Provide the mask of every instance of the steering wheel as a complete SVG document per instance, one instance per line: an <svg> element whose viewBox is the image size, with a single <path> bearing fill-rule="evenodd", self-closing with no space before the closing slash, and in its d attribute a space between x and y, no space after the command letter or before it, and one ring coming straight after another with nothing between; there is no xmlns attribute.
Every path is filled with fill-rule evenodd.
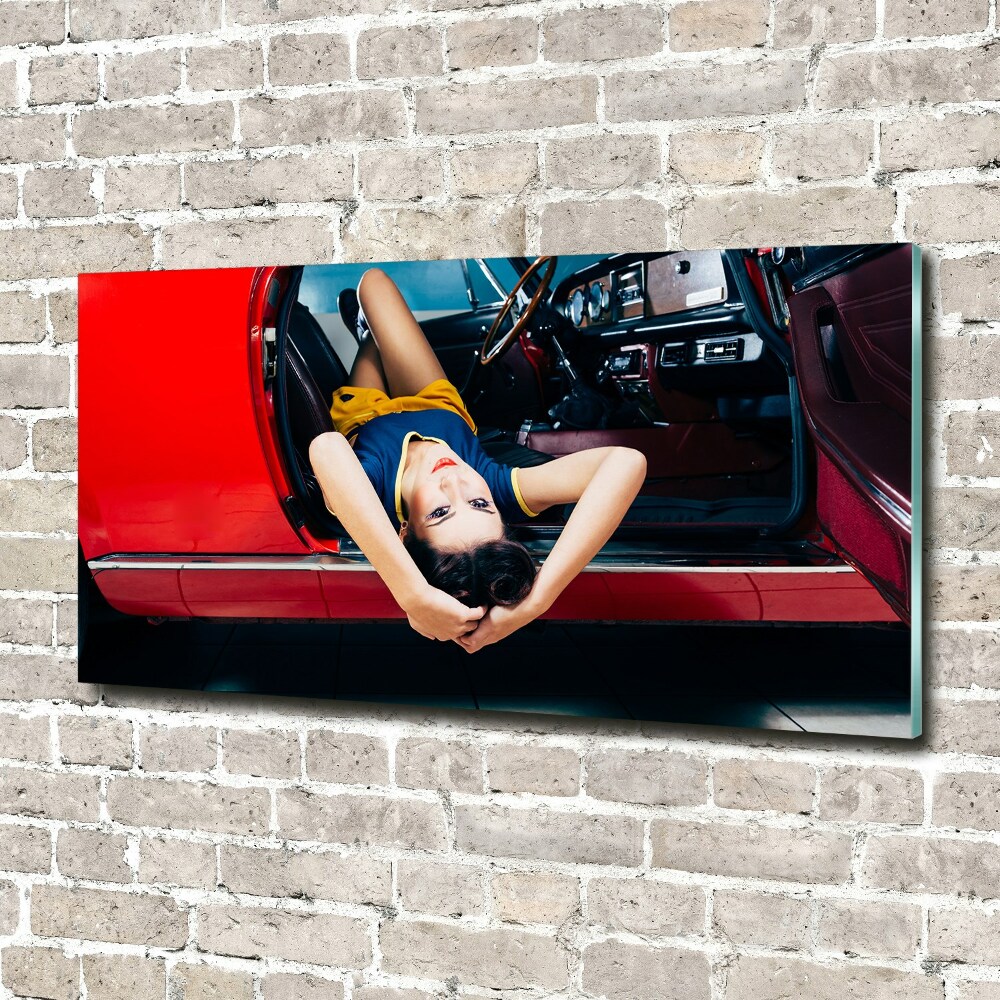
<svg viewBox="0 0 1000 1000"><path fill-rule="evenodd" d="M540 256L529 266L507 297L497 316L485 337L480 358L480 364L485 366L494 362L508 350L526 327L548 289L555 272L558 256ZM501 326L517 300L518 293L529 278L537 272L546 262L548 266L539 281L539 286L510 329L504 335L499 333Z"/></svg>

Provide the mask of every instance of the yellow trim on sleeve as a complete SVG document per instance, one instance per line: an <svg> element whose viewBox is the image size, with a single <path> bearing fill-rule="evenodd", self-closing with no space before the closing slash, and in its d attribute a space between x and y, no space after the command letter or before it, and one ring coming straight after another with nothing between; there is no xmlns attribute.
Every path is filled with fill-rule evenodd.
<svg viewBox="0 0 1000 1000"><path fill-rule="evenodd" d="M520 489L517 475L518 469L512 466L511 471L511 479L514 492L517 500L522 510L527 514L532 517L538 516L538 513L531 510L526 503Z"/></svg>

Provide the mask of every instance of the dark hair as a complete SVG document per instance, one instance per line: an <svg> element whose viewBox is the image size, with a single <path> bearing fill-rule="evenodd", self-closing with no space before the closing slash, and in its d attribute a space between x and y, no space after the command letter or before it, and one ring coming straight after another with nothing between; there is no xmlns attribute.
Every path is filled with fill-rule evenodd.
<svg viewBox="0 0 1000 1000"><path fill-rule="evenodd" d="M404 545L417 566L431 585L447 593L471 607L500 605L505 606L519 604L530 591L537 569L526 548L514 539L511 530L505 525L503 537L468 549L454 552L440 552L410 530L404 537Z"/></svg>

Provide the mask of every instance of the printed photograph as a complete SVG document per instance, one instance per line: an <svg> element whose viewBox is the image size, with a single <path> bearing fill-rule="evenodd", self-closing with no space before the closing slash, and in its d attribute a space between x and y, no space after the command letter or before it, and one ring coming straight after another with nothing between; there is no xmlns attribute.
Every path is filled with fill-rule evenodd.
<svg viewBox="0 0 1000 1000"><path fill-rule="evenodd" d="M311 698L906 738L920 734L920 250L913 243L709 249L88 274L78 276L80 681Z"/></svg>

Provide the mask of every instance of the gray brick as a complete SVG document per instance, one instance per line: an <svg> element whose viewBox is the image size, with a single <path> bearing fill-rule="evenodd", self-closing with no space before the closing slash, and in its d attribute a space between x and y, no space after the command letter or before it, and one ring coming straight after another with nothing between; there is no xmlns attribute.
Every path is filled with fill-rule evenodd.
<svg viewBox="0 0 1000 1000"><path fill-rule="evenodd" d="M187 68L186 81L188 88L195 91L219 91L260 89L263 85L263 54L259 42L233 42L219 46L200 46L189 49L186 64Z"/></svg>
<svg viewBox="0 0 1000 1000"><path fill-rule="evenodd" d="M28 591L52 591L60 593L75 593L77 589L76 550L75 541L45 538L0 538L0 589ZM0 689L9 688L13 693L7 697L23 700L39 697L47 699L60 696L74 701L91 700L82 690L76 691L68 684L70 670L76 675L76 662L27 655L9 660L22 674L22 683L17 686L7 678L0 679ZM46 688L38 683L45 674L54 678L63 695L58 695L55 688Z"/></svg>
<svg viewBox="0 0 1000 1000"><path fill-rule="evenodd" d="M19 103L17 76L17 64L11 60L0 64L0 108L4 109L17 107Z"/></svg>
<svg viewBox="0 0 1000 1000"><path fill-rule="evenodd" d="M658 947L609 939L586 946L583 952L583 988L589 994L606 997L610 1000L633 1000L637 997L682 996L691 1000L708 1000L711 996L709 959L705 954L685 949Z"/></svg>
<svg viewBox="0 0 1000 1000"><path fill-rule="evenodd" d="M226 998L226 1000L254 1000L254 977L250 972L218 968L205 963L193 964L179 964L172 966L169 979L169 995L180 1000L199 1000L213 998Z"/></svg>
<svg viewBox="0 0 1000 1000"><path fill-rule="evenodd" d="M4 870L10 872L25 872L47 874L51 871L52 839L49 829L5 823L0 825L0 856Z"/></svg>
<svg viewBox="0 0 1000 1000"><path fill-rule="evenodd" d="M82 958L88 1000L131 1000L138 997L158 997L164 994L166 986L165 963L161 960L131 955L115 955L85 954Z"/></svg>
<svg viewBox="0 0 1000 1000"><path fill-rule="evenodd" d="M473 866L413 859L401 859L398 863L397 883L401 902L405 909L422 913L456 917L480 915L484 912L483 872Z"/></svg>
<svg viewBox="0 0 1000 1000"><path fill-rule="evenodd" d="M847 834L801 828L789 829L762 826L756 823L734 824L684 822L667 819L654 819L651 824L653 866L713 874L816 883L842 884L850 875L851 839Z"/></svg>
<svg viewBox="0 0 1000 1000"><path fill-rule="evenodd" d="M76 660L53 656L15 653L0 653L0 699L7 700L58 699L84 704L96 702L98 695L97 685L78 683ZM0 554L5 558L27 559L33 551L32 547L0 544ZM75 566L68 566L71 557L75 565L75 555L70 549L65 558L68 583L65 592L75 593ZM51 557L51 550L41 550Z"/></svg>
<svg viewBox="0 0 1000 1000"><path fill-rule="evenodd" d="M52 624L52 602L43 600L8 598L0 601L0 642L46 645L51 644ZM11 717L4 716L0 721L0 734L10 733L9 727L14 726L19 732L13 741L5 735L0 735L0 756L8 757L15 755L22 742L19 721L9 721ZM44 734L47 740L47 726L44 719L36 718L22 728L35 727L40 737ZM32 753L31 747L42 745L32 740L25 740L26 753Z"/></svg>
<svg viewBox="0 0 1000 1000"><path fill-rule="evenodd" d="M343 34L321 33L300 34L278 35L271 39L269 48L268 71L272 85L281 86L310 85L350 79L350 50L348 38Z"/></svg>
<svg viewBox="0 0 1000 1000"><path fill-rule="evenodd" d="M669 14L670 46L673 51L702 51L738 47L760 47L764 45L767 31L768 7L763 0L742 3L737 0L704 0L704 2L683 2L672 8Z"/></svg>
<svg viewBox="0 0 1000 1000"><path fill-rule="evenodd" d="M873 966L856 966L843 963L836 965L823 965L789 957L741 956L737 957L728 972L727 1000L775 1000L790 996L807 996L812 1000L892 1000L904 996L909 1000L944 1000L943 981L927 974Z"/></svg>
<svg viewBox="0 0 1000 1000"><path fill-rule="evenodd" d="M398 785L410 788L439 788L444 790L468 792L483 792L483 752L470 743L419 738L404 738L397 744L395 758L395 777Z"/></svg>
<svg viewBox="0 0 1000 1000"><path fill-rule="evenodd" d="M46 337L46 312L45 297L38 295L32 295L26 291L0 292L0 341L7 343L39 343Z"/></svg>
<svg viewBox="0 0 1000 1000"><path fill-rule="evenodd" d="M608 750L589 754L586 759L587 781L587 794L594 798L657 805L701 805L708 801L707 780L708 769L705 762L687 754L663 751Z"/></svg>
<svg viewBox="0 0 1000 1000"><path fill-rule="evenodd" d="M278 730L243 730L231 729L224 732L223 739L223 767L228 773L277 778L298 778L301 772L299 739L297 733Z"/></svg>
<svg viewBox="0 0 1000 1000"><path fill-rule="evenodd" d="M215 768L217 757L217 729L209 727L179 726L148 726L139 728L139 750L142 769L149 772L179 771L184 772L206 772Z"/></svg>
<svg viewBox="0 0 1000 1000"><path fill-rule="evenodd" d="M499 745L488 748L487 754L487 778L490 791L495 791L516 793L520 792L556 796L574 796L579 794L580 770L580 758L576 751L567 749L531 746Z"/></svg>
<svg viewBox="0 0 1000 1000"><path fill-rule="evenodd" d="M903 960L912 960L917 956L922 934L922 913L920 907L914 905L866 900L842 900L828 899L819 901L817 913L817 941L821 948L846 954L877 958L897 958Z"/></svg>
<svg viewBox="0 0 1000 1000"><path fill-rule="evenodd" d="M8 531L48 532L74 530L76 526L77 502L77 484L70 480L52 480L22 479L0 481L0 520Z"/></svg>
<svg viewBox="0 0 1000 1000"><path fill-rule="evenodd" d="M908 38L927 36L964 34L986 30L989 16L989 6L987 0L972 0L949 11L927 0L886 0L884 33L887 39L903 37Z"/></svg>
<svg viewBox="0 0 1000 1000"><path fill-rule="evenodd" d="M613 250L625 244L636 250L662 247L666 238L666 212L661 204L652 200L637 197L590 202L567 201L544 205L541 213L542 241L550 251L560 253L578 253Z"/></svg>
<svg viewBox="0 0 1000 1000"><path fill-rule="evenodd" d="M874 136L872 124L866 121L824 122L818 124L785 126L776 130L772 155L772 170L780 178L803 180L823 180L863 175L867 172L873 156Z"/></svg>
<svg viewBox="0 0 1000 1000"><path fill-rule="evenodd" d="M1000 636L994 631L973 631L961 629L931 631L925 643L924 673L927 685L966 688L976 685L988 688L1000 687Z"/></svg>
<svg viewBox="0 0 1000 1000"><path fill-rule="evenodd" d="M714 768L714 798L716 805L726 808L750 810L773 810L792 813L807 813L811 811L816 774L811 766L789 761L768 761L741 759L718 761Z"/></svg>
<svg viewBox="0 0 1000 1000"><path fill-rule="evenodd" d="M683 210L680 223L680 239L684 246L754 246L773 237L773 233L780 231L788 242L812 243L841 242L851 238L856 241L871 242L890 239L895 215L895 194L889 189L830 186L775 192L741 192L707 195L692 202Z"/></svg>
<svg viewBox="0 0 1000 1000"><path fill-rule="evenodd" d="M764 894L733 890L718 890L714 893L713 920L715 931L733 945L746 945L795 950L808 948L811 910L811 902L808 898L771 894Z"/></svg>
<svg viewBox="0 0 1000 1000"><path fill-rule="evenodd" d="M126 944L136 944L179 949L187 941L188 919L186 910L170 897L138 894L88 888L50 885L34 885L31 894L31 929L34 934L45 937L66 937Z"/></svg>
<svg viewBox="0 0 1000 1000"><path fill-rule="evenodd" d="M1000 509L1000 491L986 488L952 487L925 492L925 537L927 545L985 551L996 551L1000 546L1000 525L997 520Z"/></svg>
<svg viewBox="0 0 1000 1000"><path fill-rule="evenodd" d="M525 211L523 205L497 206L469 201L456 203L451 208L423 207L382 208L368 206L341 234L346 254L355 259L425 259L431 257L489 256L508 255L524 245L525 231Z"/></svg>
<svg viewBox="0 0 1000 1000"><path fill-rule="evenodd" d="M26 174L24 182L24 207L26 215L39 218L84 217L96 214L97 202L91 192L94 171L87 169L83 170L58 168L54 169L32 170Z"/></svg>
<svg viewBox="0 0 1000 1000"><path fill-rule="evenodd" d="M108 785L107 808L112 820L129 825L247 835L266 834L269 828L270 796L266 789L252 788L230 788L208 784L122 776L113 778Z"/></svg>
<svg viewBox="0 0 1000 1000"><path fill-rule="evenodd" d="M66 956L60 949L18 945L2 948L2 982L15 996L45 998L49 1000L76 1000L81 996L79 987L80 975L80 958Z"/></svg>
<svg viewBox="0 0 1000 1000"><path fill-rule="evenodd" d="M60 343L75 342L77 338L77 298L75 289L65 289L48 293L49 307L49 316L53 331L55 342Z"/></svg>
<svg viewBox="0 0 1000 1000"><path fill-rule="evenodd" d="M865 766L838 766L822 772L820 788L819 814L822 819L868 823L873 822L890 822L904 824L920 824L923 818L923 779L919 772L912 770Z"/></svg>
<svg viewBox="0 0 1000 1000"><path fill-rule="evenodd" d="M132 883L133 872L126 860L127 840L124 835L97 830L73 829L58 830L56 849L57 866L61 874L68 877L120 883Z"/></svg>
<svg viewBox="0 0 1000 1000"><path fill-rule="evenodd" d="M910 201L906 208L906 232L915 242L932 243L991 240L1000 236L1000 229L996 221L1000 208L1000 184L964 184L952 183L947 185L913 189L910 193Z"/></svg>
<svg viewBox="0 0 1000 1000"><path fill-rule="evenodd" d="M927 728L930 736L928 744L936 750L957 753L968 753L986 756L1000 757L1000 732L995 725L996 715L996 701L964 700L960 701L931 700L926 711L929 718Z"/></svg>
<svg viewBox="0 0 1000 1000"><path fill-rule="evenodd" d="M294 260L301 264L326 262L333 256L333 241L329 219L312 217L284 217L275 219L217 220L168 226L163 230L163 265L168 268L227 267L261 265L270 260Z"/></svg>
<svg viewBox="0 0 1000 1000"><path fill-rule="evenodd" d="M91 157L226 149L231 146L234 126L234 110L228 101L203 104L91 109L82 111L73 124L73 142L77 153Z"/></svg>
<svg viewBox="0 0 1000 1000"><path fill-rule="evenodd" d="M379 905L389 905L392 895L392 880L389 862L356 852L344 853L329 851L311 852L251 848L225 844L221 848L221 864L222 882L233 892L272 897L300 897Z"/></svg>
<svg viewBox="0 0 1000 1000"><path fill-rule="evenodd" d="M671 135L669 143L669 169L688 183L738 184L751 182L759 176L764 144L763 137L755 132L714 130L710 132L682 132Z"/></svg>
<svg viewBox="0 0 1000 1000"><path fill-rule="evenodd" d="M859 3L847 0L776 0L774 42L777 48L867 40L875 36L875 3L871 0L863 0Z"/></svg>
<svg viewBox="0 0 1000 1000"><path fill-rule="evenodd" d="M18 184L16 175L10 174L0 174L0 217L12 219L18 215Z"/></svg>
<svg viewBox="0 0 1000 1000"><path fill-rule="evenodd" d="M375 14L384 13L390 5L387 0L314 0L280 0L279 4L268 0L228 0L226 10L228 23L245 25L287 23L301 20L358 14Z"/></svg>
<svg viewBox="0 0 1000 1000"><path fill-rule="evenodd" d="M428 25L411 25L370 28L362 31L357 39L357 72L359 79L376 79L433 75L442 72L442 56L443 32L438 28Z"/></svg>
<svg viewBox="0 0 1000 1000"><path fill-rule="evenodd" d="M12 230L0 233L0 259L3 263L3 280L44 277L76 276L85 260L87 271L146 270L152 262L152 236L133 224L59 226ZM30 360L56 367L57 363L66 364L66 358L38 358ZM3 393L4 374L0 367L0 397ZM65 405L62 401L44 405ZM14 359L3 359L8 365Z"/></svg>
<svg viewBox="0 0 1000 1000"><path fill-rule="evenodd" d="M499 79L485 83L454 83L444 86L418 88L415 94L416 126L418 133L447 134L540 128L551 125L565 125L596 121L597 81L592 77L561 77L547 80L520 79Z"/></svg>
<svg viewBox="0 0 1000 1000"><path fill-rule="evenodd" d="M578 879L569 875L539 872L500 872L492 877L491 894L497 916L504 921L514 923L539 923L559 926L580 910L580 888Z"/></svg>
<svg viewBox="0 0 1000 1000"><path fill-rule="evenodd" d="M932 620L943 621L996 621L1000 615L1000 581L995 571L990 568L958 566L937 566L926 577L926 588Z"/></svg>
<svg viewBox="0 0 1000 1000"><path fill-rule="evenodd" d="M130 769L133 759L131 744L132 724L127 720L101 715L71 716L65 715L60 717L58 730L60 756L64 762L76 764L97 765L115 769Z"/></svg>
<svg viewBox="0 0 1000 1000"><path fill-rule="evenodd" d="M369 199L408 200L440 196L444 190L444 176L441 152L436 149L418 148L363 150L359 152L359 170L360 188Z"/></svg>
<svg viewBox="0 0 1000 1000"><path fill-rule="evenodd" d="M895 171L926 170L965 166L988 167L1000 158L1000 113L994 111L982 113L954 113L943 116L929 113L909 115L900 121L885 122L880 125L881 166L884 170Z"/></svg>
<svg viewBox="0 0 1000 1000"><path fill-rule="evenodd" d="M392 799L376 794L367 795L343 794L329 796L294 790L287 791L279 790L277 794L279 827L283 838L347 844L360 843L407 849L441 850L445 845L444 811L439 804L413 799Z"/></svg>
<svg viewBox="0 0 1000 1000"><path fill-rule="evenodd" d="M327 731L314 731L307 734L306 743L306 773L312 780L337 783L386 786L389 782L388 751L385 740L362 735Z"/></svg>
<svg viewBox="0 0 1000 1000"><path fill-rule="evenodd" d="M545 153L547 181L554 186L577 189L626 188L658 179L661 173L661 149L658 137L651 135L630 136L608 133L588 138L583 144L578 138L548 142Z"/></svg>
<svg viewBox="0 0 1000 1000"><path fill-rule="evenodd" d="M642 822L629 817L521 809L498 806L458 805L455 810L456 844L460 850L481 854L565 862L635 866L642 860Z"/></svg>
<svg viewBox="0 0 1000 1000"><path fill-rule="evenodd" d="M639 57L660 52L663 48L663 22L661 10L655 5L630 5L607 8L586 8L547 15L542 24L546 60L556 62L577 62Z"/></svg>
<svg viewBox="0 0 1000 1000"><path fill-rule="evenodd" d="M1000 1000L1000 983L987 981L979 982L953 982L954 995L957 1000Z"/></svg>
<svg viewBox="0 0 1000 1000"><path fill-rule="evenodd" d="M71 103L83 104L96 102L98 95L98 60L95 54L58 55L32 59L29 68L29 104L35 105Z"/></svg>
<svg viewBox="0 0 1000 1000"><path fill-rule="evenodd" d="M519 192L532 183L537 177L537 147L532 143L514 143L499 145L482 145L456 150L451 154L451 165L453 181L453 190L458 196L484 197L497 194L513 194Z"/></svg>
<svg viewBox="0 0 1000 1000"><path fill-rule="evenodd" d="M203 889L214 889L216 885L216 850L215 845L172 838L162 838L143 835L140 842L138 878L140 882Z"/></svg>
<svg viewBox="0 0 1000 1000"><path fill-rule="evenodd" d="M334 140L369 139L402 137L406 130L402 92L371 88L355 88L348 91L303 95L293 99L251 98L241 103L241 128L243 145L249 148L319 143Z"/></svg>
<svg viewBox="0 0 1000 1000"><path fill-rule="evenodd" d="M1000 965L1000 928L994 914L989 914L967 907L931 909L929 913L928 944L928 956L931 960L964 962L973 965L993 966Z"/></svg>
<svg viewBox="0 0 1000 1000"><path fill-rule="evenodd" d="M236 207L254 204L331 201L349 197L353 187L353 165L351 156L320 152L308 156L292 155L265 159L188 163L184 168L186 197L194 208L213 208Z"/></svg>
<svg viewBox="0 0 1000 1000"><path fill-rule="evenodd" d="M27 460L27 426L9 415L0 415L0 469L7 470L19 467Z"/></svg>
<svg viewBox="0 0 1000 1000"><path fill-rule="evenodd" d="M987 832L995 831L1000 821L1000 775L976 772L942 773L936 776L933 791L933 822L935 826L981 830Z"/></svg>
<svg viewBox="0 0 1000 1000"><path fill-rule="evenodd" d="M948 474L980 477L1000 475L1000 411L977 410L952 412L947 415L943 436L945 447L945 469Z"/></svg>
<svg viewBox="0 0 1000 1000"><path fill-rule="evenodd" d="M359 919L331 914L284 910L268 907L202 905L198 911L198 945L202 951L247 958L276 958L342 968L363 969L371 962L372 954L367 924Z"/></svg>
<svg viewBox="0 0 1000 1000"><path fill-rule="evenodd" d="M4 119L5 142L0 147L0 163L27 163L41 161L56 161L64 159L66 154L66 135L65 114L55 113L38 113Z"/></svg>
<svg viewBox="0 0 1000 1000"><path fill-rule="evenodd" d="M568 955L553 938L515 930L482 930L462 925L397 921L383 924L380 930L383 969L389 973L427 979L445 980L452 977L458 983L489 988L521 989L533 987L558 990L569 986Z"/></svg>
<svg viewBox="0 0 1000 1000"><path fill-rule="evenodd" d="M17 885L11 882L0 882L0 933L6 936L14 934L18 925L20 914L20 891Z"/></svg>
<svg viewBox="0 0 1000 1000"><path fill-rule="evenodd" d="M105 172L104 210L108 212L168 210L180 208L180 167L173 165L139 164L128 164L119 166L109 166Z"/></svg>
<svg viewBox="0 0 1000 1000"><path fill-rule="evenodd" d="M261 1000L344 1000L344 986L340 981L321 978L313 975L297 972L268 975L261 980ZM365 989L355 987L352 995L355 1000L364 1000Z"/></svg>
<svg viewBox="0 0 1000 1000"><path fill-rule="evenodd" d="M50 44L62 42L65 37L65 5L61 0L15 0L4 7L4 15L0 22L0 46L18 45L27 43Z"/></svg>
<svg viewBox="0 0 1000 1000"><path fill-rule="evenodd" d="M719 116L756 115L797 110L805 100L805 64L798 60L759 60L747 63L679 67L669 66L664 69L622 72L608 75L605 85L606 112L609 121L619 122L690 119Z"/></svg>
<svg viewBox="0 0 1000 1000"><path fill-rule="evenodd" d="M869 838L862 866L862 884L886 889L949 894L966 894L986 899L1000 898L1000 845L952 838L921 836L886 836Z"/></svg>
<svg viewBox="0 0 1000 1000"><path fill-rule="evenodd" d="M95 822L99 819L99 778L95 775L55 773L6 765L0 771L0 812L23 817L37 817L49 819Z"/></svg>
<svg viewBox="0 0 1000 1000"><path fill-rule="evenodd" d="M992 98L1000 81L1000 66L994 54L985 47L957 48L932 47L853 53L826 57L821 60L818 72L816 104L820 110L922 104L949 103Z"/></svg>
<svg viewBox="0 0 1000 1000"><path fill-rule="evenodd" d="M1000 319L1000 254L983 253L953 260L942 261L940 269L942 308L945 313L958 312L967 320L983 320Z"/></svg>
<svg viewBox="0 0 1000 1000"><path fill-rule="evenodd" d="M448 69L472 69L484 66L511 66L528 64L536 61L538 50L538 27L534 19L528 18L510 17L488 21L476 20L459 21L448 25L446 38Z"/></svg>
<svg viewBox="0 0 1000 1000"><path fill-rule="evenodd" d="M1000 365L1000 336L979 330L976 326L962 328L960 335L927 338L925 353L928 384L940 398L959 399L974 399L987 398L996 394L995 373Z"/></svg>
<svg viewBox="0 0 1000 1000"><path fill-rule="evenodd" d="M73 41L124 38L129 39L162 35L217 31L221 26L221 6L218 0L211 0L193 5L177 0L136 0L126 8L104 4L97 0L70 0L70 35Z"/></svg>
<svg viewBox="0 0 1000 1000"><path fill-rule="evenodd" d="M696 887L675 885L643 876L631 879L597 878L589 881L587 888L588 915L591 922L614 932L623 932L658 937L672 937L704 934L706 903L704 890Z"/></svg>
<svg viewBox="0 0 1000 1000"><path fill-rule="evenodd" d="M107 57L105 67L105 80L107 99L112 101L133 99L143 97L173 94L181 84L181 48L175 48L128 54L112 54Z"/></svg>

